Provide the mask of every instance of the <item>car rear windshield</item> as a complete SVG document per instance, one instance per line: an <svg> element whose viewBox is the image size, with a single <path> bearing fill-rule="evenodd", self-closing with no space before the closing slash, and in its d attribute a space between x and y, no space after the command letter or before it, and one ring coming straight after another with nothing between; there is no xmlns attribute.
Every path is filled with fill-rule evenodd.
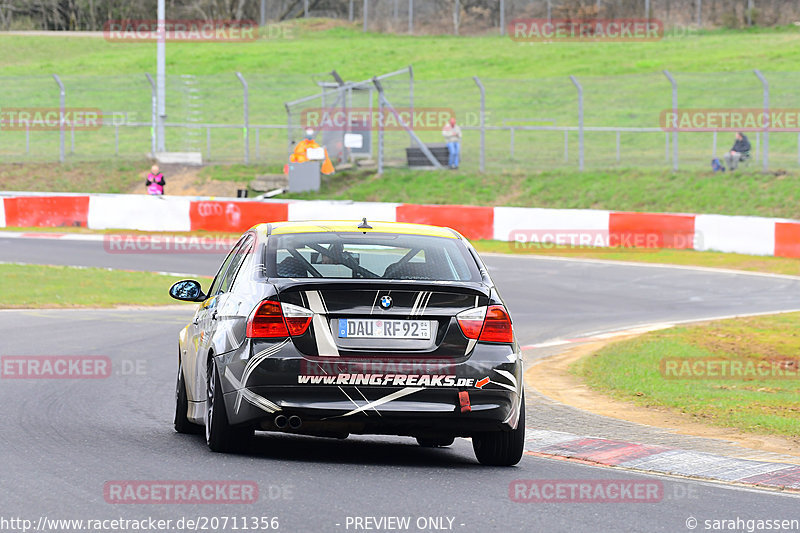
<svg viewBox="0 0 800 533"><path fill-rule="evenodd" d="M299 234L275 235L268 238L266 263L269 277L294 278L330 278L334 279L375 278L403 280L480 281L481 277L477 266L465 246L457 239L415 235L348 233L301 233Z"/></svg>

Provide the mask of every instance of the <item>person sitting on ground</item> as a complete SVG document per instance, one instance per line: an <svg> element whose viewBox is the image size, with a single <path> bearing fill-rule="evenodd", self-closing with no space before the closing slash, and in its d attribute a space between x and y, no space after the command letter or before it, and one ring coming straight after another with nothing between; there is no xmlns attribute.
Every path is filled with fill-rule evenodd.
<svg viewBox="0 0 800 533"><path fill-rule="evenodd" d="M163 195L165 183L164 175L159 170L158 165L153 165L150 172L147 177L146 184L148 194L153 195Z"/></svg>
<svg viewBox="0 0 800 533"><path fill-rule="evenodd" d="M314 139L315 131L311 128L305 129L305 138L296 145L294 150L289 159L290 163L304 163L309 161L307 150L321 147ZM322 174L328 175L333 174L335 170L326 150L324 152L324 159L320 170Z"/></svg>
<svg viewBox="0 0 800 533"><path fill-rule="evenodd" d="M452 117L447 125L446 123L441 133L446 138L449 155L449 160L448 164L450 169L458 169L460 162L460 142L462 137L462 133L460 127L456 123L455 117Z"/></svg>
<svg viewBox="0 0 800 533"><path fill-rule="evenodd" d="M731 149L724 157L727 167L732 171L736 169L739 162L751 151L751 144L745 135L741 132L736 132L736 141Z"/></svg>

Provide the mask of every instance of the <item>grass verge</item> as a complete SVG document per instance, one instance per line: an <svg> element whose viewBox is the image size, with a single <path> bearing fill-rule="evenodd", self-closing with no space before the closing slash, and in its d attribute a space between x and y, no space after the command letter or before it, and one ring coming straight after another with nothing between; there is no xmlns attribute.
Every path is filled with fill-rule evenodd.
<svg viewBox="0 0 800 533"><path fill-rule="evenodd" d="M690 415L698 421L748 432L796 437L800 434L800 407L797 400L800 390L800 376L797 365L800 351L800 313L785 314L726 320L655 332L607 346L596 353L573 364L569 370L583 379L592 388L616 398L647 407L665 408ZM746 370L748 364L761 365L769 369L783 368L786 375L778 377L779 370L769 370L767 377L745 371L729 378L710 377L702 370L711 366L694 366L697 361L710 359L741 362ZM672 373L663 366L665 359L678 360L680 371Z"/></svg>
<svg viewBox="0 0 800 533"><path fill-rule="evenodd" d="M380 176L364 172L347 172L324 178L321 190L314 193L289 194L286 198L421 203L587 209L605 209L627 211L706 213L794 218L800 218L800 205L792 199L800 197L800 173L780 171L764 174L753 170L718 174L702 171L671 171L636 169L579 172L571 170L544 172L507 171L494 173L412 171L392 168Z"/></svg>
<svg viewBox="0 0 800 533"><path fill-rule="evenodd" d="M179 303L168 295L169 286L180 278L143 272L112 271L98 268L82 268L57 266L0 264L0 275L4 279L3 289L0 293L0 308L49 308L112 307L120 305L135 305L150 306L174 304Z"/></svg>

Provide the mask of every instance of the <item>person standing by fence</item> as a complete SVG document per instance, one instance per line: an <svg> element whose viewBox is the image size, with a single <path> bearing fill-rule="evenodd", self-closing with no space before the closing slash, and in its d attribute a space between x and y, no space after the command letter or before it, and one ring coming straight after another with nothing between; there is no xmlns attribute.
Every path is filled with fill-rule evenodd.
<svg viewBox="0 0 800 533"><path fill-rule="evenodd" d="M165 183L164 175L160 171L158 165L153 165L150 172L147 177L146 184L148 194L153 195L163 195Z"/></svg>
<svg viewBox="0 0 800 533"><path fill-rule="evenodd" d="M446 140L449 154L449 168L454 169L458 169L460 162L460 142L462 137L462 133L460 127L456 123L455 117L452 117L449 122L443 128L442 133Z"/></svg>

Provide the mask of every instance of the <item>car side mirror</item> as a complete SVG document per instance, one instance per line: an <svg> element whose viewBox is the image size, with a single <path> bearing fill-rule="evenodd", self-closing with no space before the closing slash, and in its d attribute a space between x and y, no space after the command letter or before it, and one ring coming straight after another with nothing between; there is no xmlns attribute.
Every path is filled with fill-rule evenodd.
<svg viewBox="0 0 800 533"><path fill-rule="evenodd" d="M179 281L172 285L169 291L171 297L182 301L197 302L201 302L206 299L206 295L202 292L201 284L197 281L189 279Z"/></svg>

